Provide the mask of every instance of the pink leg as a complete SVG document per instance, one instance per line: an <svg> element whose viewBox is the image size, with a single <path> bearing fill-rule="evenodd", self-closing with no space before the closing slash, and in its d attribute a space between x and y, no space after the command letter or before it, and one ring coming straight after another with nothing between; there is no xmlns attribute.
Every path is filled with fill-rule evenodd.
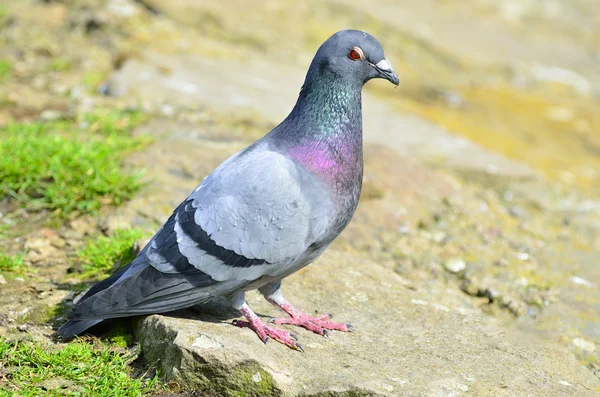
<svg viewBox="0 0 600 397"><path fill-rule="evenodd" d="M270 337L271 338L293 349L304 352L304 348L300 344L296 342L297 338L296 336L286 331L279 330L271 327L261 320L252 310L245 301L239 310L241 313L248 321L234 320L234 324L240 327L247 327L253 330L266 345Z"/></svg>
<svg viewBox="0 0 600 397"><path fill-rule="evenodd" d="M337 323L329 321L332 316L328 314L311 317L296 308L284 298L278 290L277 292L271 295L267 299L268 301L277 306L290 315L290 318L276 318L271 320L272 323L277 324L287 324L301 326L320 335L327 337L328 335L328 330L335 330L345 332L354 332L355 328L349 324Z"/></svg>

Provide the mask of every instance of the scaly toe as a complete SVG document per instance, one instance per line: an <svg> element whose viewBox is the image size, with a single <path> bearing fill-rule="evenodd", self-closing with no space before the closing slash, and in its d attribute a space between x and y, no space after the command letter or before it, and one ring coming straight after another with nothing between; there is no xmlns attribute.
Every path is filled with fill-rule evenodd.
<svg viewBox="0 0 600 397"><path fill-rule="evenodd" d="M297 336L289 332L273 328L265 324L264 328L261 330L272 339L274 339L283 344L293 349L303 351L303 349L299 348L297 342Z"/></svg>

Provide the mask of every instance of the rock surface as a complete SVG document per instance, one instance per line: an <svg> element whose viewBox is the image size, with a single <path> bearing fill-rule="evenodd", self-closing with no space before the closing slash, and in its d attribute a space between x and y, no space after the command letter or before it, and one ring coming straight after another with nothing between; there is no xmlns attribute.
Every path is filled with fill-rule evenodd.
<svg viewBox="0 0 600 397"><path fill-rule="evenodd" d="M328 340L301 329L294 329L307 351L302 354L275 343L263 345L252 332L231 325L231 318L238 318L237 313L220 304L180 312L172 316L153 315L136 321L136 334L146 358L157 365L166 377L196 389L211 391L219 395L235 395L234 391L244 390L248 395L365 396L449 396L472 395L507 396L523 395L594 396L600 384L599 380L551 340L534 340L524 333L506 331L495 321L484 315L461 293L434 282L415 291L405 288L400 275L366 259L331 249L319 262L286 280L284 290L289 299L308 311L333 312L336 320L354 324L358 330L351 334L333 332ZM250 294L249 302L257 312L267 317L282 315L257 294Z"/></svg>

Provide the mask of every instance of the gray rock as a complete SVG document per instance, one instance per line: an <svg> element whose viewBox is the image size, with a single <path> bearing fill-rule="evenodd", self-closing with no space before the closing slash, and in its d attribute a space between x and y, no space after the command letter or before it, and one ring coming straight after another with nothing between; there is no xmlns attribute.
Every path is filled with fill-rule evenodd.
<svg viewBox="0 0 600 397"><path fill-rule="evenodd" d="M328 340L302 329L292 328L306 348L304 355L276 343L262 344L251 331L232 326L230 321L238 315L223 303L177 313L173 316L154 315L136 320L134 329L147 361L158 367L165 378L180 383L183 387L223 395L243 391L249 396L305 395L312 396L343 396L502 395L506 396L553 395L592 396L594 388L600 387L600 380L579 364L571 354L551 341L540 341L517 331L505 331L493 320L466 304L462 292L446 289L440 281L433 281L430 291L412 291L402 287L402 279L392 270L356 256L332 250L314 265L285 280L284 289L289 298L308 311L328 309L337 314L334 320L353 323L358 331L350 334L332 332ZM258 313L265 316L282 315L257 295L249 294L248 299ZM309 296L302 291L308 284L315 288ZM567 389L555 379L564 380L572 385ZM344 282L340 281L339 274L344 274Z"/></svg>

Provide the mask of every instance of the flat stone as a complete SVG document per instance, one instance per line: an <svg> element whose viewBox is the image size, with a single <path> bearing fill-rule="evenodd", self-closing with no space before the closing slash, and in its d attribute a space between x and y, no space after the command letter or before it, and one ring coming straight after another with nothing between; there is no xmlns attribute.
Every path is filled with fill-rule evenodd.
<svg viewBox="0 0 600 397"><path fill-rule="evenodd" d="M506 330L471 304L458 290L445 288L435 280L430 290L412 291L404 288L400 277L392 270L357 256L331 250L315 263L284 281L284 292L289 300L310 313L336 313L334 321L353 323L356 333L331 332L329 340L300 328L279 326L294 331L306 349L305 353L296 352L274 341L264 345L251 330L234 327L230 321L240 316L223 301L170 315L154 315L137 320L134 329L146 359L157 365L166 379L178 382L185 387L220 395L242 390L253 396L299 395L312 396L372 395L381 396L416 396L429 395L452 396L485 394L498 396L555 395L592 396L600 380L578 363L573 355L553 342ZM249 305L265 318L282 315L255 292L247 294ZM558 380L571 384L567 390ZM369 299L352 299L360 295Z"/></svg>

